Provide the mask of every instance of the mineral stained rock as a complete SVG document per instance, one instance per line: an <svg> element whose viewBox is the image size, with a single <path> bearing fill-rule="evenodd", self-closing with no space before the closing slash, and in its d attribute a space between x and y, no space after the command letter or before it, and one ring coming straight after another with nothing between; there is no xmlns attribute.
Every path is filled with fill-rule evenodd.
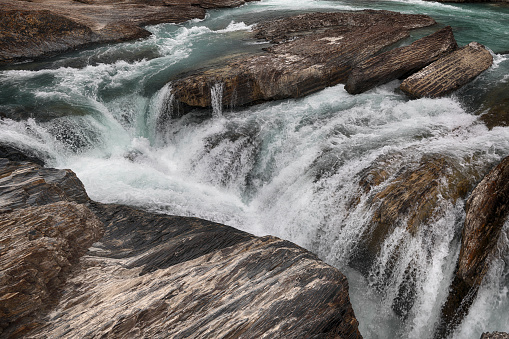
<svg viewBox="0 0 509 339"><path fill-rule="evenodd" d="M486 176L473 191L466 204L466 216L462 234L461 248L456 271L449 296L442 310L442 325L439 330L439 337L453 328L463 319L475 297L478 289L494 257L502 228L509 215L509 157L507 157Z"/></svg>
<svg viewBox="0 0 509 339"><path fill-rule="evenodd" d="M366 60L356 65L350 74L346 83L345 89L351 94L359 94L377 86L393 80L403 78L412 74L428 65L443 56L448 54L456 49L457 45L451 27L448 26L431 35L418 40L408 46L398 48L388 51Z"/></svg>
<svg viewBox="0 0 509 339"><path fill-rule="evenodd" d="M476 42L472 42L466 46L436 61L408 78L400 85L400 89L410 96L415 98L428 97L434 98L446 95L468 83L491 66L493 62L493 58L490 52L482 45Z"/></svg>
<svg viewBox="0 0 509 339"><path fill-rule="evenodd" d="M269 337L362 338L349 300L347 279L338 270L324 263L313 254L292 243L269 236L257 237L234 228L200 219L156 214L118 205L96 203L89 199L81 183L71 171L45 168L33 163L2 158L0 162L0 270L0 336L10 338L23 336L29 338L54 337L65 338L88 337L152 337L195 338L226 337L249 338ZM10 149L10 158L23 159Z"/></svg>
<svg viewBox="0 0 509 339"><path fill-rule="evenodd" d="M238 6L246 2L242 0L224 0L220 1L200 0L193 1L187 0L135 0L131 1L113 0L83 0L79 1L69 0L35 1L2 0L0 4L0 64L49 56L92 44L123 41L146 37L151 34L140 26L165 22L176 23L182 22L195 18L204 18L206 9L213 8Z"/></svg>
<svg viewBox="0 0 509 339"><path fill-rule="evenodd" d="M213 68L172 81L172 89L174 104L170 105L173 109L172 116L178 116L186 112L189 107L238 106L253 104L264 101L300 97L339 83L344 83L353 67L363 60L371 57L383 49L408 36L408 30L435 24L434 20L428 16L403 14L394 12L365 10L357 12L339 13L310 13L267 22L256 26L253 33L255 37L279 43L266 49L266 53L234 59L223 66Z"/></svg>

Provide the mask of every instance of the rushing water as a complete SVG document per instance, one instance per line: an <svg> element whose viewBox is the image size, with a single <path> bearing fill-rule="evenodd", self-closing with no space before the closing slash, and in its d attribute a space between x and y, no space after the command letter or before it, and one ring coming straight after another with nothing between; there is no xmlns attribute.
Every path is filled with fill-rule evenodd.
<svg viewBox="0 0 509 339"><path fill-rule="evenodd" d="M196 216L224 223L257 234L271 234L291 240L313 251L348 275L352 302L364 338L427 338L431 336L450 283L459 249L459 236L464 216L464 201L439 201L442 212L426 230L412 236L402 227L385 239L382 250L367 274L361 274L347 265L355 253L360 234L369 226L372 212L368 196L359 193L358 179L362 172L381 158L394 155L387 172L395 174L398 168L418 163L421 156L441 154L454 159L460 167L486 170L509 154L509 128L497 127L489 131L478 119L482 101L494 88L509 83L509 56L496 54L494 66L460 91L447 98L410 100L396 91L397 81L356 96L349 95L340 84L299 100L286 100L230 111L215 104L212 111L196 111L175 121L166 116L172 104L170 79L183 72L220 61L227 55L256 52L267 45L247 39L251 25L259 20L303 12L349 10L371 8L432 15L441 26L452 25L460 46L478 40L496 53L509 50L509 7L485 4L453 5L419 1L354 1L266 0L237 8L210 12L204 21L194 20L181 25L165 24L149 27L153 35L148 39L82 51L47 61L13 66L0 72L0 140L35 152L46 159L50 166L73 169L83 182L91 198L99 201L129 204L164 213ZM493 265L468 316L452 336L456 338L476 338L484 331L509 331L509 258L507 226L500 242L500 255ZM406 317L398 317L389 306L395 301L409 263L415 267L415 300ZM384 274L397 244L399 258L389 278ZM438 28L434 27L413 32L412 40L428 34ZM223 87L217 83L211 96L219 103ZM354 206L350 203L356 196L360 202Z"/></svg>

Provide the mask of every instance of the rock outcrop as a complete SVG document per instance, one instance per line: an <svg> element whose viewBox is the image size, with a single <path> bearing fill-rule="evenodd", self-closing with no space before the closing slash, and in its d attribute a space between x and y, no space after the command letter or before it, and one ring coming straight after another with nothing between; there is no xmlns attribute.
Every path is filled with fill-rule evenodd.
<svg viewBox="0 0 509 339"><path fill-rule="evenodd" d="M493 62L493 58L491 54L485 47L478 43L472 42L466 46L442 58L409 77L400 85L400 89L410 96L415 98L428 97L434 98L446 95L468 83L491 66Z"/></svg>
<svg viewBox="0 0 509 339"><path fill-rule="evenodd" d="M244 0L199 1L177 0L135 0L131 1L113 0L84 0L80 1L68 0L33 1L3 0L0 6L0 64L49 56L94 44L130 40L146 37L151 34L140 26L165 22L176 23L182 22L195 18L204 18L206 9L237 6L245 3Z"/></svg>
<svg viewBox="0 0 509 339"><path fill-rule="evenodd" d="M455 50L457 46L451 27L447 26L432 35L422 38L407 46L388 51L366 60L356 65L351 72L346 83L345 89L351 94L359 94L377 86L393 80L406 77L420 70L431 63Z"/></svg>
<svg viewBox="0 0 509 339"><path fill-rule="evenodd" d="M475 297L478 289L495 255L497 245L502 228L509 215L509 157L507 157L486 176L473 191L466 204L466 216L462 234L461 249L454 278L448 298L442 310L442 324L438 332L438 338L448 333L452 329L463 319Z"/></svg>
<svg viewBox="0 0 509 339"><path fill-rule="evenodd" d="M33 163L2 158L0 162L0 268L2 272L0 279L0 336L8 338L21 336L30 338L53 337L65 338L88 337L151 337L196 338L227 337L250 338L267 337L362 338L349 300L347 279L338 270L324 263L313 254L292 243L269 236L259 237L222 225L201 219L154 214L125 206L95 203L89 199L81 183L71 171L45 168ZM10 158L23 158L11 149Z"/></svg>
<svg viewBox="0 0 509 339"><path fill-rule="evenodd" d="M173 116L179 116L192 107L237 106L253 104L264 101L300 97L317 91L329 86L345 82L352 68L361 61L371 57L383 49L408 36L408 30L435 24L434 20L428 16L403 14L394 12L365 10L365 11L341 13L310 13L267 22L256 26L253 33L256 38L279 43L266 49L266 53L234 59L223 66L213 68L172 81L173 105Z"/></svg>

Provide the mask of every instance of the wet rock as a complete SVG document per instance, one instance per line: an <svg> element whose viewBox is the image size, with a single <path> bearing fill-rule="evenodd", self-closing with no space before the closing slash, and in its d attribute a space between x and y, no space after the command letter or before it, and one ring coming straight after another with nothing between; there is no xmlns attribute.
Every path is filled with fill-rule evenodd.
<svg viewBox="0 0 509 339"><path fill-rule="evenodd" d="M383 49L408 36L408 29L430 26L435 23L430 17L419 15L410 15L384 11L361 11L344 13L313 13L295 16L260 24L254 30L254 36L260 39L282 42L266 49L265 53L235 59L224 65L186 76L172 82L172 91L175 102L173 116L178 117L194 107L216 107L249 105L265 101L300 97L339 83L344 83L353 67L364 59L371 57Z"/></svg>
<svg viewBox="0 0 509 339"><path fill-rule="evenodd" d="M480 119L490 130L498 126L504 127L509 126L509 83L505 82L506 83L500 83L483 97L483 104L480 110L481 114Z"/></svg>
<svg viewBox="0 0 509 339"><path fill-rule="evenodd" d="M31 162L44 167L44 161L33 154L29 154L29 152L19 150L18 148L8 145L4 144L0 144L0 158L5 158L9 160L18 162L25 161Z"/></svg>
<svg viewBox="0 0 509 339"><path fill-rule="evenodd" d="M79 2L71 0L39 1L27 1L3 0L0 6L0 64L49 56L98 43L117 42L147 37L151 34L140 26L166 22L177 23L182 22L195 18L204 18L206 9L213 8L238 6L246 2L242 0L204 1L174 0L131 1L111 0L83 0Z"/></svg>
<svg viewBox="0 0 509 339"><path fill-rule="evenodd" d="M87 207L75 203L63 202L59 202L41 206L24 208L13 212L0 214L0 243L2 244L0 260L0 319L0 327L8 336L17 337L38 324L33 319L35 315L55 300L63 283L71 270L72 266L94 241L100 238L102 228L102 224L98 219Z"/></svg>
<svg viewBox="0 0 509 339"><path fill-rule="evenodd" d="M346 83L345 89L351 94L358 94L385 83L408 76L423 68L443 56L448 54L456 49L457 45L451 27L448 26L431 35L416 41L411 45L391 50L364 61L354 67Z"/></svg>
<svg viewBox="0 0 509 339"><path fill-rule="evenodd" d="M479 287L496 253L497 245L502 228L509 215L509 157L507 157L487 175L474 190L467 201L465 222L463 227L461 248L456 271L448 298L442 310L442 325L438 331L438 337L445 335L451 330L463 319L476 296Z"/></svg>
<svg viewBox="0 0 509 339"><path fill-rule="evenodd" d="M428 97L434 98L446 95L456 90L471 81L480 74L491 66L493 62L493 58L490 52L482 45L476 42L473 42L468 45L436 61L408 78L400 85L400 89L410 96L415 98Z"/></svg>
<svg viewBox="0 0 509 339"><path fill-rule="evenodd" d="M504 332L498 332L494 331L496 332L486 332L482 334L480 339L509 339L509 334Z"/></svg>

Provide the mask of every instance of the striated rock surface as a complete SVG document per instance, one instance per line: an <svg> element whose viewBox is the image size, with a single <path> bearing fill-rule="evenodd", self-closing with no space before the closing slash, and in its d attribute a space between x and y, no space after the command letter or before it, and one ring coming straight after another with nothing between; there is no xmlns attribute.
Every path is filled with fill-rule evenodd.
<svg viewBox="0 0 509 339"><path fill-rule="evenodd" d="M262 54L234 59L225 65L187 76L172 82L173 102L171 115L180 116L192 107L206 107L239 106L253 104L264 101L300 97L317 91L329 86L345 82L352 68L356 64L409 35L407 30L434 25L434 20L427 16L402 14L394 12L365 10L357 12L339 13L313 13L300 15L259 24L254 30L254 37L280 43L269 48Z"/></svg>
<svg viewBox="0 0 509 339"><path fill-rule="evenodd" d="M480 119L490 130L498 126L504 127L509 125L509 82L502 82L498 84L483 97L483 104L480 110L481 114Z"/></svg>
<svg viewBox="0 0 509 339"><path fill-rule="evenodd" d="M346 83L345 89L351 94L359 94L377 86L394 80L408 76L423 68L432 62L449 53L455 50L457 46L451 27L448 26L433 34L418 40L408 46L394 49L378 55L372 58L366 60L355 66L351 72Z"/></svg>
<svg viewBox="0 0 509 339"><path fill-rule="evenodd" d="M71 171L43 168L34 163L1 158L0 163L0 318L0 336L10 338L142 337L202 338L219 337L254 338L267 337L361 338L348 295L348 281L338 270L324 263L313 254L292 243L269 236L260 238L233 228L201 219L154 214L119 205L97 203L89 200L83 186ZM9 154L12 159L23 158L12 149Z"/></svg>
<svg viewBox="0 0 509 339"><path fill-rule="evenodd" d="M206 9L237 6L245 3L245 0L224 0L218 1L202 0L135 0L131 1L113 0L83 0L79 1L67 0L33 1L3 0L0 4L0 64L5 63L49 56L93 44L129 40L146 37L151 34L140 26L166 22L177 23L182 22L195 18L204 18Z"/></svg>
<svg viewBox="0 0 509 339"><path fill-rule="evenodd" d="M509 333L502 332L498 332L494 331L496 332L486 332L482 334L480 339L509 339Z"/></svg>
<svg viewBox="0 0 509 339"><path fill-rule="evenodd" d="M465 222L463 227L461 248L456 271L449 296L442 310L442 325L439 330L439 336L446 334L462 320L476 296L478 289L488 269L493 258L496 254L496 248L502 228L509 215L509 157L507 157L484 178L474 190L467 201Z"/></svg>
<svg viewBox="0 0 509 339"><path fill-rule="evenodd" d="M450 93L471 81L480 74L491 66L493 62L493 58L490 52L482 45L473 41L472 43L442 58L406 79L400 86L400 89L412 97L418 98L423 97L439 97Z"/></svg>

